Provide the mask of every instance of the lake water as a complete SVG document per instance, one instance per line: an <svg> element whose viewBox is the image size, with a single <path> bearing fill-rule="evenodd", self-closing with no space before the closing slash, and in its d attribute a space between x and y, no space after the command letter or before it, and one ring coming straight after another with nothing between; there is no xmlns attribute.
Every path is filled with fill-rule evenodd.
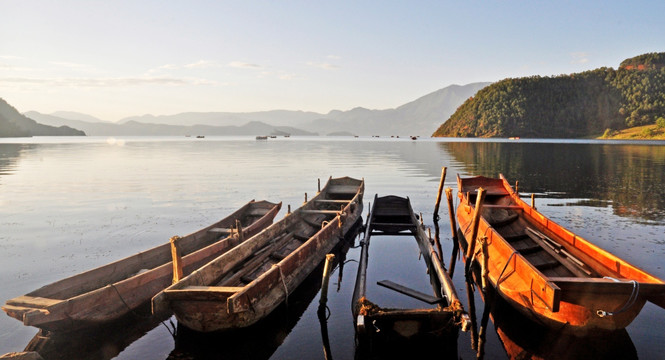
<svg viewBox="0 0 665 360"><path fill-rule="evenodd" d="M346 176L366 179L365 205L367 209L375 194L408 196L428 227L433 227L432 215L442 166L447 167L446 187L456 189L455 174L494 176L502 173L512 182L518 179L520 192L526 197L535 192L538 210L561 224L615 254L661 278L665 278L665 142L542 141L475 141L452 139L343 138L293 137L259 141L249 137L207 137L203 139L182 137L64 138L41 137L26 139L0 139L0 273L0 303L52 282L133 254L165 242L173 235L185 235L220 219L251 199L283 202L282 217L288 206L299 207L306 193L315 194L318 179ZM288 309L280 308L274 316L251 333L200 335L181 330L174 340L169 322L148 324L131 321L99 335L87 333L66 339L52 348L51 356L91 358L148 359L234 358L279 359L324 359L322 329L327 331L332 359L353 359L355 352L351 299L360 249L342 249L346 261L335 269L330 282L327 321L321 323L316 314L319 295L316 277L292 295ZM583 358L609 354L646 359L661 358L665 352L665 310L648 303L633 323L614 338L596 339L596 349L585 339L565 339L545 334L534 338L510 311L492 314L485 350L487 358L505 358L517 348L547 358L561 357L560 348L577 349ZM428 277L414 241L388 238L372 242L368 285L385 278L427 292ZM4 315L0 317L0 354L23 350L38 331ZM423 306L416 301L386 289L371 288L369 294L387 306ZM469 334L460 331L456 348L443 349L444 356L474 359ZM448 264L452 250L446 203L440 210L444 259ZM453 279L465 307L469 306L459 262ZM476 290L474 298L478 320L482 316L483 302Z"/></svg>

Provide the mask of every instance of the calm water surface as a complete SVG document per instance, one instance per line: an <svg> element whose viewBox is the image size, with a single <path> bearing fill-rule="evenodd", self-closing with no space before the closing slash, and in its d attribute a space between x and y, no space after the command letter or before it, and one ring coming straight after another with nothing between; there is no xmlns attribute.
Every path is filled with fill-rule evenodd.
<svg viewBox="0 0 665 360"><path fill-rule="evenodd" d="M248 137L163 138L113 138L64 138L1 139L0 144L0 282L0 303L56 280L99 266L166 242L172 235L185 235L222 218L252 198L284 202L281 219L288 205L299 207L306 193L315 194L318 178L349 176L366 180L365 205L367 209L375 194L409 196L416 211L422 212L426 225L433 227L432 215L442 165L449 168L445 186L455 188L455 175L506 176L511 182L519 179L519 188L526 198L535 192L537 205L544 214L590 240L661 278L665 278L665 146L661 143L615 143L591 141L477 141L369 138L281 138L258 141ZM347 261L336 267L330 284L327 321L320 322L316 315L319 279L314 276L290 298L290 308L282 308L252 333L200 335L181 330L175 340L167 324L131 321L97 335L90 333L69 338L64 344L53 345L50 355L72 358L71 349L83 358L108 359L225 358L324 359L322 330L327 331L332 359L353 359L355 350L351 299L360 249L351 247L338 253ZM485 350L488 358L505 358L519 350L548 358L562 357L559 348L567 348L565 357L601 357L610 354L643 359L661 358L665 350L665 310L648 303L625 332L592 342L533 332L507 309L492 314ZM415 242L395 237L372 241L368 285L385 278L427 292L429 282ZM23 350L38 331L4 315L0 317L0 354ZM383 288L369 287L368 294L386 306L423 306L414 300ZM474 359L468 333L460 332L456 349L445 349L444 356ZM441 221L444 260L452 253L446 204L442 204ZM460 297L469 305L459 264L454 277ZM477 318L481 317L484 301L475 293Z"/></svg>

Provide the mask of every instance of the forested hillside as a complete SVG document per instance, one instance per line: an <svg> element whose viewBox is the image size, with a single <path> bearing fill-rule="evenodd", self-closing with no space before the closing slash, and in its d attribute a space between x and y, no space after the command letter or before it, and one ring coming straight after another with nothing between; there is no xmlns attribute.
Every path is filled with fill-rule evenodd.
<svg viewBox="0 0 665 360"><path fill-rule="evenodd" d="M503 80L486 87L470 98L435 132L433 136L469 137L514 137L571 138L592 136L602 134L608 129L615 130L655 123L658 118L665 117L665 53L652 53L625 60L618 69L602 68L581 73L549 77L537 76Z"/></svg>

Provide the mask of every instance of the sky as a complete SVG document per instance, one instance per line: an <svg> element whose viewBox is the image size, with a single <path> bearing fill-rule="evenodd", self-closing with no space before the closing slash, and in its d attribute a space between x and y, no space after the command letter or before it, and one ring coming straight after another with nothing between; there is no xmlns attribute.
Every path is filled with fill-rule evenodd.
<svg viewBox="0 0 665 360"><path fill-rule="evenodd" d="M605 66L617 69L621 60L645 53L665 51L665 1L509 1L392 1L388 0L284 1L80 0L0 0L0 96L20 112L37 111L46 114L61 110L81 112L109 122L143 114L168 115L186 112L248 112L281 109L327 113L332 110L348 110L359 106L371 109L392 109L444 87L534 75L549 76L579 72Z"/></svg>

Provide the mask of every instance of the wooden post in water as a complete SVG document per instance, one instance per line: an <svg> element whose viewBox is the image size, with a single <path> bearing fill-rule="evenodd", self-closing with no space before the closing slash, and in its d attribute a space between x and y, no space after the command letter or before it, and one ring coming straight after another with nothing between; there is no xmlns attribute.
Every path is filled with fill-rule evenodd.
<svg viewBox="0 0 665 360"><path fill-rule="evenodd" d="M327 254L325 263L324 267L322 283L321 289L320 306L324 306L327 302L327 298L328 286L330 274L335 256L334 254Z"/></svg>
<svg viewBox="0 0 665 360"><path fill-rule="evenodd" d="M488 265L488 240L486 236L483 236L480 240L482 249L482 253L483 257L481 265L481 279L482 291L485 291L487 284L487 279L489 274Z"/></svg>
<svg viewBox="0 0 665 360"><path fill-rule="evenodd" d="M319 177L317 180L318 182L317 188L319 194L321 190L321 182Z"/></svg>
<svg viewBox="0 0 665 360"><path fill-rule="evenodd" d="M480 327L478 331L477 350L477 359L484 359L487 329L490 313L494 306L494 294L490 291L483 291L485 304L484 303L483 313L481 319Z"/></svg>
<svg viewBox="0 0 665 360"><path fill-rule="evenodd" d="M434 222L438 221L439 217L438 213L443 189L446 173L446 167L442 167L442 169L440 181L438 189L438 193L436 201L435 206L433 217Z"/></svg>
<svg viewBox="0 0 665 360"><path fill-rule="evenodd" d="M519 193L518 187L519 183L520 182L516 180L515 185L515 193Z"/></svg>
<svg viewBox="0 0 665 360"><path fill-rule="evenodd" d="M467 297L468 301L468 309L471 322L470 336L471 338L471 349L477 350L478 331L477 324L476 314L475 299L473 290L471 282L473 281L472 276L467 276L465 280Z"/></svg>
<svg viewBox="0 0 665 360"><path fill-rule="evenodd" d="M535 204L535 195L533 192L531 195L531 206L534 210L536 209Z"/></svg>
<svg viewBox="0 0 665 360"><path fill-rule="evenodd" d="M291 207L289 203L287 206L287 214L285 215L290 215L291 213Z"/></svg>
<svg viewBox="0 0 665 360"><path fill-rule="evenodd" d="M468 274L471 264L475 247L481 213L483 201L484 201L486 191L480 186L477 190L476 201L472 223L472 230L471 235L468 246L466 255L465 270L465 274Z"/></svg>
<svg viewBox="0 0 665 360"><path fill-rule="evenodd" d="M239 219L237 219L236 222L236 229L238 234L238 238L239 242L244 242L244 236L242 227L241 223Z"/></svg>
<svg viewBox="0 0 665 360"><path fill-rule="evenodd" d="M446 194L448 205L450 220L452 238L455 243L457 243L457 238L456 223L453 202L452 189L450 188L446 188L445 192Z"/></svg>
<svg viewBox="0 0 665 360"><path fill-rule="evenodd" d="M452 189L447 187L445 190L448 206L450 221L452 238L453 242L453 251L451 255L450 267L448 271L448 275L452 278L454 271L454 264L457 253L459 246L456 229L457 229L453 200Z"/></svg>
<svg viewBox="0 0 665 360"><path fill-rule="evenodd" d="M181 251L179 245L179 240L182 239L178 236L174 236L170 238L171 251L173 263L173 283L178 282L183 276L182 262L181 255Z"/></svg>
<svg viewBox="0 0 665 360"><path fill-rule="evenodd" d="M307 193L305 193L304 199L304 203L307 203L308 199L307 201Z"/></svg>

